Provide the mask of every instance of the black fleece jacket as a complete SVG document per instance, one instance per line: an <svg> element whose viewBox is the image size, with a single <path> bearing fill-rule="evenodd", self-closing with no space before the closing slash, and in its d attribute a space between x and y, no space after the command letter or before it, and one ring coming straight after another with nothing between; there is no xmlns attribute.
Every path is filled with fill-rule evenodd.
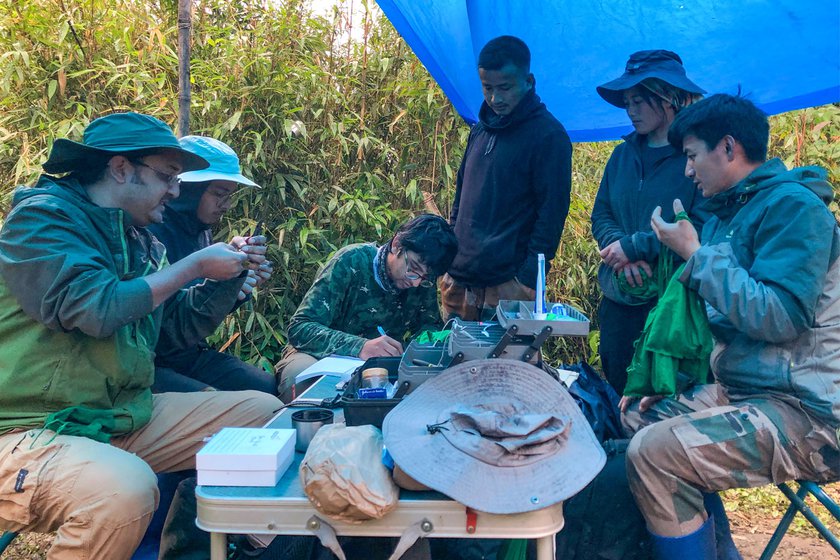
<svg viewBox="0 0 840 560"><path fill-rule="evenodd" d="M485 102L480 109L479 122L472 128L457 179L457 186L450 219L459 243L458 253L448 272L459 283L473 287L495 286L515 278L533 289L536 283L537 253L544 253L548 266L556 252L569 209L571 185L571 161L572 149L569 137L561 123L551 115L532 88L508 116L498 117Z"/></svg>
<svg viewBox="0 0 840 560"><path fill-rule="evenodd" d="M632 262L643 260L652 265L656 263L661 246L650 226L651 215L656 206L661 206L663 219L671 223L674 219L673 200L679 198L698 232L709 216L704 200L692 181L685 176L686 156L674 148L663 149L647 174L643 173L642 156L643 145L648 139L634 132L625 137L625 141L615 148L607 164L595 201L591 217L593 236L601 249L618 240L628 259ZM645 302L621 291L616 281L614 271L602 262L598 274L599 282L606 298L627 305L637 305Z"/></svg>

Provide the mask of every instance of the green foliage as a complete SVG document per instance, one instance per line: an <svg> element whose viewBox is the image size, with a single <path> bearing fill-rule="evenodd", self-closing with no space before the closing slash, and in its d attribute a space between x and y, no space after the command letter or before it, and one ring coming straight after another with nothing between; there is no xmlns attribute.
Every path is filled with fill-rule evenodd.
<svg viewBox="0 0 840 560"><path fill-rule="evenodd" d="M251 232L258 221L264 220L276 273L270 284L219 328L214 341L267 369L278 360L284 344L286 324L319 267L339 247L362 240L384 241L401 221L426 209L427 199L447 215L468 130L429 75L387 21L366 10L350 19L343 1L328 18L312 16L306 1L201 0L194 3L191 70L192 93L191 133L212 135L236 147L245 169L263 188L242 190L216 235L220 239ZM132 110L148 113L174 125L177 113L177 0L30 0L0 3L0 208L7 209L14 184L33 183L55 137L80 138L85 125L93 118L113 111ZM615 143L575 145L572 207L548 283L549 298L572 303L594 320L600 294L595 275L600 260L589 227L589 215L604 166ZM829 106L774 117L772 153L793 164L816 163L829 167L835 185L840 183L840 108ZM590 338L554 340L547 350L550 360L570 362L585 358L597 364L597 323Z"/></svg>
<svg viewBox="0 0 840 560"><path fill-rule="evenodd" d="M781 519L790 503L784 495L773 484L764 487L752 488L737 488L724 491L721 495L725 503L725 508L730 518L740 514L749 518L772 519L776 525ZM804 500L816 515L829 529L835 536L840 530L840 522L831 515L810 493ZM801 514L797 514L794 518L789 531L794 534L805 535L817 537L819 532ZM840 484L825 484L823 488L832 500L840 500ZM796 489L795 483L792 487Z"/></svg>

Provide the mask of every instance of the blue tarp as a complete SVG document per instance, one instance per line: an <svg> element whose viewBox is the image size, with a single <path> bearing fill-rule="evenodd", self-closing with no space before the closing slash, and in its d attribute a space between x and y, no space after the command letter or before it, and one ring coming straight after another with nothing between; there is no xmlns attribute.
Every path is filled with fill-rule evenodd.
<svg viewBox="0 0 840 560"><path fill-rule="evenodd" d="M567 129L573 141L612 140L631 130L625 112L606 103L596 94L596 86L621 75L629 53L642 49L664 48L680 53L690 78L711 93L741 91L769 114L840 101L840 0L401 0L377 0L378 4L466 121L475 123L482 96L476 69L477 53L490 38L509 33L525 40L532 52L532 69L537 81L537 92Z"/></svg>

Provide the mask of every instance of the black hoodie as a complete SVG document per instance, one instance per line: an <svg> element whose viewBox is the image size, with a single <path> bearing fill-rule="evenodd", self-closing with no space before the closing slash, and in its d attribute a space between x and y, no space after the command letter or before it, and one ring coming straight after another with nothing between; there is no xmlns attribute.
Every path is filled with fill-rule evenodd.
<svg viewBox="0 0 840 560"><path fill-rule="evenodd" d="M480 122L472 128L457 179L457 186L450 219L459 243L458 253L448 272L459 283L472 287L495 286L515 278L533 289L536 283L537 253L544 253L548 267L557 249L569 208L571 184L571 142L562 124L551 115L532 88L509 115L500 117L484 102L479 113Z"/></svg>

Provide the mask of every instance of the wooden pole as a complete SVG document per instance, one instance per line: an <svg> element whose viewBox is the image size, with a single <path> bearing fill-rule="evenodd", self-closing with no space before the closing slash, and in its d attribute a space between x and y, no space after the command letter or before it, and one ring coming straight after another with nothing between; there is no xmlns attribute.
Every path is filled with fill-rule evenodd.
<svg viewBox="0 0 840 560"><path fill-rule="evenodd" d="M191 10L192 0L178 0L178 15L179 73L178 114L178 137L189 135L191 94L190 89L190 47L191 25Z"/></svg>

